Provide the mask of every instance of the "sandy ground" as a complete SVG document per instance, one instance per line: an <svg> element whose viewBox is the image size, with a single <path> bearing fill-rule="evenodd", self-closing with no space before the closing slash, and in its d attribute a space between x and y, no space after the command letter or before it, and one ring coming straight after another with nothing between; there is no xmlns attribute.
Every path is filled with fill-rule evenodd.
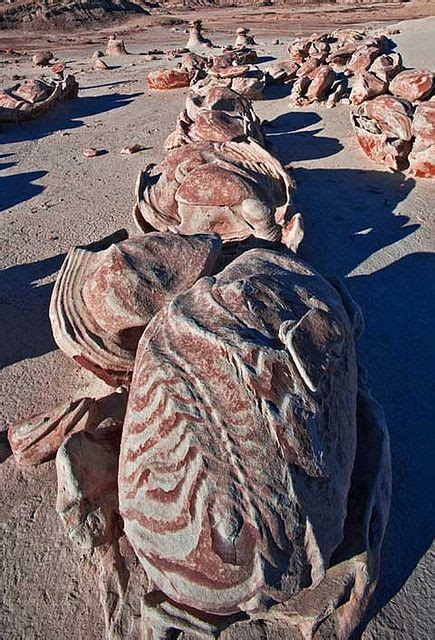
<svg viewBox="0 0 435 640"><path fill-rule="evenodd" d="M353 139L346 105L332 110L312 107L290 112L285 87L270 88L267 98L254 104L259 115L270 122L267 132L282 161L291 164L298 187L296 206L305 216L306 234L301 254L324 273L342 275L364 312L367 327L359 347L370 374L374 393L384 406L390 428L394 486L390 520L384 546L381 581L372 605L371 618L361 636L367 639L429 639L435 626L429 603L433 587L433 554L428 550L433 537L432 460L433 334L430 323L435 298L432 232L434 186L429 182L383 171L362 156ZM0 374L1 399L0 428L70 397L82 395L95 383L55 348L46 312L53 283L68 247L92 241L123 227L133 231L130 215L135 180L141 166L162 159L162 145L184 103L185 91L157 94L146 91L145 74L160 62L145 62L140 53L159 45L167 49L184 43L186 34L157 27L148 32L134 32L127 44L132 56L110 61L115 68L108 72L89 72L89 57L103 35L97 34L93 43L55 49L76 73L81 86L80 98L50 116L31 123L1 128L0 228L1 232L0 313L2 331L0 358L3 368ZM103 637L102 617L96 591L85 558L80 558L65 536L55 512L56 481L53 463L22 473L9 457L0 467L3 569L0 637L6 639L61 638L97 640ZM401 32L396 38L407 65L430 66L433 58L434 19L400 24ZM270 31L258 38L263 59L285 57L285 46L270 44L277 35ZM0 65L0 87L8 83L11 75L31 73L28 62L13 63ZM146 149L134 156L120 156L122 146L138 142ZM89 145L104 149L106 154L88 160L81 151ZM225 27L211 33L218 43L231 41Z"/></svg>

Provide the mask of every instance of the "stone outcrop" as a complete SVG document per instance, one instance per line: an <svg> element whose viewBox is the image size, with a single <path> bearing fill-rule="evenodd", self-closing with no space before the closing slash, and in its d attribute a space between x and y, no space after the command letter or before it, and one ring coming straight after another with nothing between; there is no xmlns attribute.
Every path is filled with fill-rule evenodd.
<svg viewBox="0 0 435 640"><path fill-rule="evenodd" d="M178 88L188 87L190 85L191 75L187 70L181 69L173 69L161 68L149 73L147 77L147 85L149 89L158 90L168 90Z"/></svg>
<svg viewBox="0 0 435 640"><path fill-rule="evenodd" d="M352 121L355 129L357 141L364 152L370 159L379 164L383 164L392 170L403 169L406 165L407 158L411 148L411 117L412 109L411 105L392 96L379 96L370 101L364 102L352 115Z"/></svg>
<svg viewBox="0 0 435 640"><path fill-rule="evenodd" d="M96 547L112 542L118 538L123 528L119 515L117 481L119 452L122 424L109 418L100 423L95 429L72 434L65 441L59 449L56 456L56 467L58 483L58 491L56 509L71 539L84 551L91 551Z"/></svg>

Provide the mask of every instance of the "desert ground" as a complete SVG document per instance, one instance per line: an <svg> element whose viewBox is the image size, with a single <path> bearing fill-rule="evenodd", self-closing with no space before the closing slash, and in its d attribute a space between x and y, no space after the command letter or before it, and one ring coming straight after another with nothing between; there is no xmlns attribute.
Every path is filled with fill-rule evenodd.
<svg viewBox="0 0 435 640"><path fill-rule="evenodd" d="M260 118L268 121L266 132L281 161L290 168L297 185L296 208L305 218L305 235L300 254L324 274L341 276L364 312L366 327L358 348L369 373L373 392L384 407L390 432L393 469L393 493L389 523L384 543L381 577L365 627L360 634L366 640L433 638L433 531L433 381L434 343L431 325L435 301L433 237L434 185L430 181L387 172L369 161L358 149L352 133L348 106L291 108L285 86L271 86L264 99L253 104ZM162 145L184 103L187 89L155 94L146 89L146 73L162 64L161 60L146 61L142 54L155 48L168 50L185 44L184 26L161 20L136 17L115 29L125 40L130 56L110 59L111 71L91 71L90 57L95 49L103 49L112 25L75 34L0 32L0 49L52 49L80 82L79 98L34 122L1 126L0 176L1 246L0 266L1 370L0 428L68 399L95 391L96 382L55 347L48 318L48 305L55 277L70 246L91 242L124 227L134 234L131 216L134 185L139 169L164 157ZM2 443L1 483L2 561L0 637L10 640L62 638L96 640L103 637L104 627L98 596L86 560L73 549L55 512L56 484L54 462L26 472L18 469ZM220 45L233 42L235 27L242 23L253 28L262 61L285 58L287 45L296 35L352 24L394 24L401 31L394 39L407 67L429 67L433 64L435 19L430 17L431 4L401 5L287 12L268 8L201 10L207 36ZM38 75L28 56L0 56L0 87L6 86L14 75ZM143 146L142 152L129 156L119 155L123 146L135 143ZM82 157L86 146L105 150L95 158ZM193 14L173 12L171 18L189 19Z"/></svg>

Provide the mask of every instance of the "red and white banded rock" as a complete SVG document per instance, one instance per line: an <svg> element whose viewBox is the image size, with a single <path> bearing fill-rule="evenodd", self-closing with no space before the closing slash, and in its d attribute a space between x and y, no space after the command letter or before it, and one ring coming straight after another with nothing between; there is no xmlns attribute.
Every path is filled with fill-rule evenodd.
<svg viewBox="0 0 435 640"><path fill-rule="evenodd" d="M188 87L191 79L191 75L187 70L179 69L171 69L161 68L149 73L147 77L147 85L149 89L164 91L179 88Z"/></svg>
<svg viewBox="0 0 435 640"><path fill-rule="evenodd" d="M311 72L321 65L319 59L315 58L309 58L297 69L296 73L296 77L310 76Z"/></svg>
<svg viewBox="0 0 435 640"><path fill-rule="evenodd" d="M394 77L389 86L389 91L396 96L414 102L428 98L433 90L434 84L434 75L431 71L423 69L417 70L415 69L403 71Z"/></svg>
<svg viewBox="0 0 435 640"><path fill-rule="evenodd" d="M55 341L64 353L112 386L128 385L134 362L137 344L144 328L158 310L170 301L174 295L189 288L198 278L211 273L220 254L221 241L215 236L184 236L170 234L150 233L136 240L125 240L100 251L77 247L70 250L59 274L52 295L49 314Z"/></svg>
<svg viewBox="0 0 435 640"><path fill-rule="evenodd" d="M411 149L411 124L410 115L412 110L411 105L404 100L400 100L392 96L383 95L362 103L351 116L358 143L366 155L376 163L385 165L392 170L402 170L406 165L408 155Z"/></svg>
<svg viewBox="0 0 435 640"><path fill-rule="evenodd" d="M365 71L370 67L373 62L381 53L380 49L374 46L363 46L354 53L349 61L346 66L347 71L351 72L353 74L357 74L361 73Z"/></svg>
<svg viewBox="0 0 435 640"><path fill-rule="evenodd" d="M250 137L257 140L260 144L264 144L264 138L259 125L254 119L255 116L248 118L241 115L231 114L224 111L214 110L209 109L196 112L194 121L190 120L185 109L178 117L175 131L170 134L165 142L165 149L170 150L185 144L192 142L222 142L234 140L240 141L246 140Z"/></svg>
<svg viewBox="0 0 435 640"><path fill-rule="evenodd" d="M119 470L119 501L126 534L155 588L179 604L212 613L225 614L246 610L255 612L322 581L334 550L342 540L349 486L355 456L357 375L353 328L338 291L290 252L255 249L243 254L214 278L205 278L164 308L146 328L139 345L122 438Z"/></svg>
<svg viewBox="0 0 435 640"><path fill-rule="evenodd" d="M412 124L412 132L415 137L413 148L409 158L411 173L417 177L435 178L435 101L430 101L421 103L416 108Z"/></svg>
<svg viewBox="0 0 435 640"><path fill-rule="evenodd" d="M137 184L137 202L133 214L136 224L145 232L151 228L163 231L170 230L185 234L218 232L224 242L241 240L251 235L271 241L281 241L282 229L288 221L294 183L280 162L255 141L240 142L206 143L192 143L173 150L166 157L161 165L161 174L153 179L146 170L140 173Z"/></svg>
<svg viewBox="0 0 435 640"><path fill-rule="evenodd" d="M16 463L23 466L34 466L54 458L59 447L67 436L72 433L91 428L94 424L97 406L97 401L91 398L86 397L78 400L68 402L51 410L32 417L24 421L9 427L8 432L8 438Z"/></svg>

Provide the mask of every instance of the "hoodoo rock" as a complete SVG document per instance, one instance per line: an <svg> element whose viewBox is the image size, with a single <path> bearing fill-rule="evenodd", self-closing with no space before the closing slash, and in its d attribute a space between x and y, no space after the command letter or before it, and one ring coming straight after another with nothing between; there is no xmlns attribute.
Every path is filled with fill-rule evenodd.
<svg viewBox="0 0 435 640"><path fill-rule="evenodd" d="M280 241L283 236L283 228L290 222L288 218L294 185L289 175L280 162L256 142L230 142L219 143L192 143L171 151L162 162L160 176L151 177L147 170L140 173L137 184L137 202L133 214L136 223L140 229L146 232L153 228L162 231L171 230L185 234L217 232L225 242L241 240L251 235L271 241ZM292 230L298 236L296 227Z"/></svg>
<svg viewBox="0 0 435 640"><path fill-rule="evenodd" d="M198 278L210 274L220 253L220 240L215 236L193 236L185 237L171 234L151 233L140 239L122 241L100 251L74 247L68 254L54 287L50 307L50 317L54 338L64 353L112 386L128 385L134 362L137 345L144 328L158 310L172 299L174 295L192 286Z"/></svg>
<svg viewBox="0 0 435 640"><path fill-rule="evenodd" d="M400 98L403 98L412 102L420 101L430 96L434 86L433 73L427 70L407 70L400 73L394 77L389 86L389 89L392 94Z"/></svg>
<svg viewBox="0 0 435 640"><path fill-rule="evenodd" d="M205 47L210 48L213 46L211 41L202 35L202 20L197 19L188 23L189 36L188 41L186 45L186 49L190 50L194 50L196 48L201 48Z"/></svg>
<svg viewBox="0 0 435 640"><path fill-rule="evenodd" d="M245 27L241 27L236 29L236 36L235 47L247 47L252 46L256 44L254 38L250 33L250 29Z"/></svg>
<svg viewBox="0 0 435 640"><path fill-rule="evenodd" d="M124 40L116 37L116 35L111 35L108 40L107 45L106 51L106 55L110 56L128 55L125 47Z"/></svg>
<svg viewBox="0 0 435 640"><path fill-rule="evenodd" d="M203 279L160 311L145 331L139 345L122 438L119 471L119 501L124 530L154 588L173 603L156 605L152 597L144 602L143 612L152 628L164 637L164 629L205 629L204 614L227 616L243 612L265 620L273 603L287 603L291 612L292 598L322 586L335 550L343 542L357 442L357 367L354 342L359 316L349 298L342 298L335 288L289 252L255 248L239 257L215 277ZM364 485L371 498L357 505L368 523L372 509L382 507L376 514L377 529L374 543L378 549L384 533L389 496L388 445L378 452L381 439L378 435L375 447L379 460L370 471L376 481ZM366 576L364 594L374 584L377 565L372 563L373 574Z"/></svg>

